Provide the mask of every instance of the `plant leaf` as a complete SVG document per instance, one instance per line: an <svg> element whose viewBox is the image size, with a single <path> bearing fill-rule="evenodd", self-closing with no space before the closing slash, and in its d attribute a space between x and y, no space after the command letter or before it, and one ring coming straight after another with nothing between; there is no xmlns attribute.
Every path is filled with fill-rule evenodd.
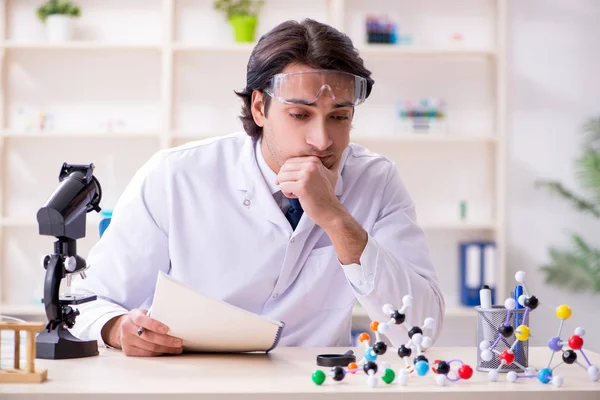
<svg viewBox="0 0 600 400"><path fill-rule="evenodd" d="M591 119L585 123L583 129L585 144L585 146L592 149L600 150L600 116Z"/></svg>
<svg viewBox="0 0 600 400"><path fill-rule="evenodd" d="M569 251L552 247L548 249L550 263L541 267L546 276L546 282L553 285L564 287L572 291L590 291L594 293L600 293L600 250L592 247L579 235L572 234L572 247ZM577 174L582 187L591 192L591 199L587 200L566 189L560 182L540 180L536 182L536 187L542 187L568 200L580 211L591 214L600 219L600 116L588 120L583 126L584 140L584 147L582 155L576 160Z"/></svg>
<svg viewBox="0 0 600 400"><path fill-rule="evenodd" d="M580 266L584 269L589 273L593 280L597 280L600 281L600 251L588 245L582 237L576 234L573 234L572 237L575 247L575 251L580 262Z"/></svg>
<svg viewBox="0 0 600 400"><path fill-rule="evenodd" d="M42 22L46 22L48 16L57 14L78 17L80 16L80 8L71 1L69 0L49 0L37 9L37 16Z"/></svg>
<svg viewBox="0 0 600 400"><path fill-rule="evenodd" d="M538 180L534 185L539 188L544 188L548 189L551 193L559 195L571 202L579 211L586 212L590 213L597 218L600 218L600 206L580 197L564 187L560 182L554 181Z"/></svg>
<svg viewBox="0 0 600 400"><path fill-rule="evenodd" d="M600 150L587 149L584 153L577 161L576 163L578 171L578 177L582 186L592 192L592 196L596 205L600 205Z"/></svg>
<svg viewBox="0 0 600 400"><path fill-rule="evenodd" d="M549 265L545 265L541 269L546 275L546 283L564 287L574 292L589 291L600 293L600 272L598 264L600 257L600 253L598 250L589 248L580 237L574 236L574 240L576 244L577 251L565 251L552 247L548 250L551 260Z"/></svg>

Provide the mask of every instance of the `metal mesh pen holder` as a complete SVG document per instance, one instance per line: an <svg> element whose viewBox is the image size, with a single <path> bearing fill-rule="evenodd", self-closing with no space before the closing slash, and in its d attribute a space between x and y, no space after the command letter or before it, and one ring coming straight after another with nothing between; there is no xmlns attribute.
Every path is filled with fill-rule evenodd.
<svg viewBox="0 0 600 400"><path fill-rule="evenodd" d="M476 370L481 371L487 371L496 370L499 372L507 372L511 371L520 372L524 372L523 368L528 367L528 359L529 341L519 341L514 347L513 351L515 356L514 362L499 369L501 362L499 356L500 353L511 348L517 340L514 334L506 338L499 333L499 328L505 323L508 310L502 306L494 306L490 309L482 309L478 306L474 308L478 312L477 337L477 363ZM525 313L525 309L516 309L510 311L508 322L515 330L520 325L525 325L529 326L529 314L524 322L523 317ZM486 341L491 346L495 345L493 348L493 357L491 361L484 361L481 357L481 352L479 345L482 341ZM517 323L515 323L515 317L517 317Z"/></svg>

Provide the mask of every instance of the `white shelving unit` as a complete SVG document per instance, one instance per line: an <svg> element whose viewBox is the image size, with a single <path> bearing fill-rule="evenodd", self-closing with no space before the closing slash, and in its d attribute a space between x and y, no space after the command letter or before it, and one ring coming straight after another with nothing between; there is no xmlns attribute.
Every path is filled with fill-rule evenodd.
<svg viewBox="0 0 600 400"><path fill-rule="evenodd" d="M44 309L33 301L39 297L44 271L37 261L52 248L53 238L39 237L34 214L56 186L61 162L94 163L105 194L104 208L111 208L134 173L155 151L194 140L242 130L237 117L240 105L232 90L244 87L246 64L254 44L234 44L229 26L212 8L212 0L151 0L145 1L81 0L82 17L76 21L77 40L63 44L45 44L43 26L36 19L35 10L39 2L32 0L0 0L0 314L42 317ZM432 254L441 279L448 306L447 317L475 316L471 310L458 304L458 242L470 239L495 240L498 252L497 293L506 293L505 222L505 32L506 0L305 0L302 4L281 0L268 0L260 17L259 36L283 20L309 17L329 23L350 35L376 80L371 98L357 110L352 139L396 161L408 188L417 203L420 220L429 237ZM395 105L398 98L445 97L448 102L448 134L412 134L398 131ZM363 38L363 23L365 14L388 14L400 24L400 34L413 33L415 45L367 45ZM97 239L98 217L88 215L88 237L78 242L80 254L84 257ZM51 128L41 132L36 129L40 109L52 116ZM459 204L464 199L468 204L468 220L459 220ZM464 38L461 44L447 38L459 30Z"/></svg>
<svg viewBox="0 0 600 400"><path fill-rule="evenodd" d="M128 44L111 43L77 42L62 43L56 44L52 43L18 42L5 41L3 44L3 48L13 50L33 50L37 51L72 50L93 50L144 51L149 51L162 52L162 47L158 45Z"/></svg>

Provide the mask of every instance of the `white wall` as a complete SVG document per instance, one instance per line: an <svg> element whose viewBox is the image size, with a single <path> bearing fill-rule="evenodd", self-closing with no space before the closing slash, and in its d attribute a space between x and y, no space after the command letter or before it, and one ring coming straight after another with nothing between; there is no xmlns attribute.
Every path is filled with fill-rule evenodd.
<svg viewBox="0 0 600 400"><path fill-rule="evenodd" d="M509 4L508 59L508 165L507 178L508 268L510 275L520 269L528 272L528 289L545 304L532 314L532 344L543 345L557 333L559 322L553 311L560 304L569 304L573 310L573 316L564 326L562 338L568 337L576 326L586 327L585 347L595 351L600 351L600 295L573 294L561 288L550 287L543 282L544 276L539 270L539 266L548 261L547 250L548 245L568 245L570 231L580 233L592 244L600 247L600 221L576 212L567 202L534 187L534 180L541 178L557 179L580 192L573 160L580 155L581 124L591 116L600 114L600 0L511 0Z"/></svg>

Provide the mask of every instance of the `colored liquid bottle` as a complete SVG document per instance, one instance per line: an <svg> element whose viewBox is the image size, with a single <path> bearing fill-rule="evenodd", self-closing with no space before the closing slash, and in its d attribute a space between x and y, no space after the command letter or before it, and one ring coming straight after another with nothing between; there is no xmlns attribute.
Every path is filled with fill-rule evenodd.
<svg viewBox="0 0 600 400"><path fill-rule="evenodd" d="M99 234L101 238L102 236L109 225L112 217L112 210L104 210L102 211L101 212L101 218L99 226Z"/></svg>

